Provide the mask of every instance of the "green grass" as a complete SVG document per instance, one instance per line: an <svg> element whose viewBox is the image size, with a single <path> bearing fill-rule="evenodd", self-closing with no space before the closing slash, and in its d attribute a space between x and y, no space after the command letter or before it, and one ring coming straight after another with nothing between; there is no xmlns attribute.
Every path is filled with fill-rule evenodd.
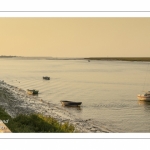
<svg viewBox="0 0 150 150"><path fill-rule="evenodd" d="M0 120L7 120L9 119L8 123L6 123L6 126L12 131L10 132L17 133L50 133L48 132L55 133L70 133L74 132L75 129L74 126L69 124L68 122L63 124L58 122L58 121L51 117L47 117L40 115L36 114L26 115L20 115L14 118L10 118L12 117L6 113L4 109L0 108Z"/></svg>

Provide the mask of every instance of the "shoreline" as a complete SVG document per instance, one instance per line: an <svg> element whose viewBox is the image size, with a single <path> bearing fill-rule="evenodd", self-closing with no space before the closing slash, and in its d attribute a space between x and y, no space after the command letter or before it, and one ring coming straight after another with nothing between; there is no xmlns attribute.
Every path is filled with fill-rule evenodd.
<svg viewBox="0 0 150 150"><path fill-rule="evenodd" d="M19 59L24 60L90 60L105 61L135 61L139 62L137 61L144 62L150 62L150 57L40 57L34 56L30 57L26 56L0 56L0 59L10 59L21 60Z"/></svg>
<svg viewBox="0 0 150 150"><path fill-rule="evenodd" d="M37 96L29 95L24 90L14 86L8 84L3 81L0 81L0 106L5 109L6 112L13 118L20 114L41 114L44 116L50 116L57 120L57 121L61 123L68 122L73 125L75 126L75 132L78 131L80 132L78 133L106 133L110 132L109 130L102 127L100 127L93 122L95 121L91 119L85 120L81 119L70 113L66 110L65 110L63 106L59 106L55 104L48 102L45 101Z"/></svg>
<svg viewBox="0 0 150 150"><path fill-rule="evenodd" d="M138 61L142 62L140 61L145 62L150 62L150 57L89 57L87 58L83 58L86 60L93 60L102 61L100 60L105 61Z"/></svg>

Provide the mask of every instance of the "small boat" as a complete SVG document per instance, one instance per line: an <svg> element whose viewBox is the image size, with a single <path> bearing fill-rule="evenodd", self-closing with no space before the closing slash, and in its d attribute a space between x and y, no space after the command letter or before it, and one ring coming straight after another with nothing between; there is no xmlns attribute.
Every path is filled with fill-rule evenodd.
<svg viewBox="0 0 150 150"><path fill-rule="evenodd" d="M150 101L150 91L145 92L147 93L142 94L138 94L137 98L139 99L137 100Z"/></svg>
<svg viewBox="0 0 150 150"><path fill-rule="evenodd" d="M37 90L33 90L35 89L31 90L27 89L27 93L31 95L38 94L39 91Z"/></svg>
<svg viewBox="0 0 150 150"><path fill-rule="evenodd" d="M45 76L44 78L43 76L43 79L48 80L50 80L50 77Z"/></svg>
<svg viewBox="0 0 150 150"><path fill-rule="evenodd" d="M81 102L76 102L63 100L61 101L60 101L63 106L79 106L83 103Z"/></svg>

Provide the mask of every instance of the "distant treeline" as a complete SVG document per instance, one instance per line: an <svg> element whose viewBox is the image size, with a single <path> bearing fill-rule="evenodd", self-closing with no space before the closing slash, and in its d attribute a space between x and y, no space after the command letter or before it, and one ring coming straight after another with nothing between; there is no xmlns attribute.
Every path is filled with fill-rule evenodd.
<svg viewBox="0 0 150 150"><path fill-rule="evenodd" d="M8 58L17 57L19 56L9 56L1 55L0 58Z"/></svg>
<svg viewBox="0 0 150 150"><path fill-rule="evenodd" d="M150 57L88 57L90 58L85 58L83 59L92 60L111 60L124 61L150 61Z"/></svg>

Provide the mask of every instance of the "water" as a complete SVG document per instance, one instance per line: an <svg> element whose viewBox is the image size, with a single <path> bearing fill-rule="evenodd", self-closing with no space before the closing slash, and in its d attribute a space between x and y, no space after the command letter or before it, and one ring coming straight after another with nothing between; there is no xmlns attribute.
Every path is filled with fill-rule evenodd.
<svg viewBox="0 0 150 150"><path fill-rule="evenodd" d="M83 103L81 109L71 108L64 108L70 111L70 113L76 114L79 118L86 119L92 119L101 127L109 129L112 132L122 132L126 133L141 132L150 132L149 123L150 125L150 103L140 102L137 99L137 94L141 93L143 89L144 90L150 90L150 63L146 62L136 62L114 61L93 61L89 62L86 60L40 60L20 59L15 58L11 59L0 59L0 80L3 80L8 83L16 86L25 90L28 89L39 89L39 95L43 100L51 102L61 106L60 100L80 101ZM51 80L43 80L42 77L45 76L50 76Z"/></svg>

